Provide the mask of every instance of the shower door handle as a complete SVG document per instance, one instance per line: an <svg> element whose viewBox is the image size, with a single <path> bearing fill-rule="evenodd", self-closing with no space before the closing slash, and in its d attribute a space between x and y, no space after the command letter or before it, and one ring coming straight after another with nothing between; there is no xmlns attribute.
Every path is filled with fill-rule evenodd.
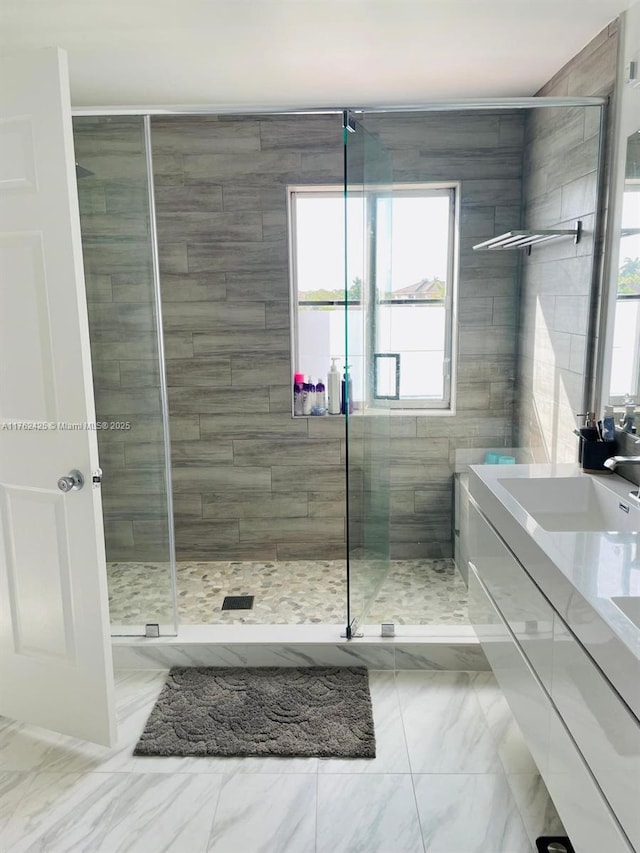
<svg viewBox="0 0 640 853"><path fill-rule="evenodd" d="M80 490L84 485L84 476L79 470L73 469L68 476L61 477L58 481L58 488L65 493L76 490Z"/></svg>

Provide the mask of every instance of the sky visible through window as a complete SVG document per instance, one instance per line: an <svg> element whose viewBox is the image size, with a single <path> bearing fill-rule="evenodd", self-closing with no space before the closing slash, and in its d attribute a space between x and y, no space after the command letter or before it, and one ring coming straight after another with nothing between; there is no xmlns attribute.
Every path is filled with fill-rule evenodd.
<svg viewBox="0 0 640 853"><path fill-rule="evenodd" d="M397 290L416 283L425 278L437 278L446 282L448 261L449 197L440 195L431 197L393 197L391 215L383 226L378 227L379 252L384 253L388 250L385 241L391 239L391 291Z"/></svg>
<svg viewBox="0 0 640 853"><path fill-rule="evenodd" d="M430 197L393 197L391 216L378 229L378 252L387 257L389 252L387 241L391 240L391 291L415 284L425 277L446 280L447 266L449 220L448 216L449 198L441 195ZM341 194L335 197L298 197L296 204L298 291L303 292L340 289L344 287L344 200ZM347 258L348 262L348 283L363 277L364 263L364 217L362 197L348 198Z"/></svg>

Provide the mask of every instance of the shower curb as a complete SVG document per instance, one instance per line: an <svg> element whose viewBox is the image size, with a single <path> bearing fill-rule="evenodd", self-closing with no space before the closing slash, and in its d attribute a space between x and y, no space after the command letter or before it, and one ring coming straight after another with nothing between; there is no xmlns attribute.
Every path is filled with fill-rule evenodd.
<svg viewBox="0 0 640 853"><path fill-rule="evenodd" d="M372 669L404 669L458 671L486 671L491 668L471 627L422 628L418 626L406 627L402 636L383 638L374 634L365 627L364 637L352 640L340 639L341 626L273 626L236 625L232 626L201 626L186 628L177 636L150 639L143 637L112 637L113 661L115 669L165 669L174 666L363 666Z"/></svg>

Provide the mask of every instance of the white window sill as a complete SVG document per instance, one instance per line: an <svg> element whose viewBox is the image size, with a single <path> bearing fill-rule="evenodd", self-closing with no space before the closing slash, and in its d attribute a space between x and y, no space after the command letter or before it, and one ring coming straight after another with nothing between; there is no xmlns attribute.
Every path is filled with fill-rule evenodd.
<svg viewBox="0 0 640 853"><path fill-rule="evenodd" d="M423 409L419 408L403 409L388 409L368 408L363 411L357 409L350 417L357 417L363 415L371 416L374 415L396 417L405 417L409 416L422 417L428 416L433 417L451 417L456 415L455 409ZM319 420L324 419L330 420L343 418L346 416L342 414L310 415L296 415L292 413L291 417L298 420L305 419Z"/></svg>

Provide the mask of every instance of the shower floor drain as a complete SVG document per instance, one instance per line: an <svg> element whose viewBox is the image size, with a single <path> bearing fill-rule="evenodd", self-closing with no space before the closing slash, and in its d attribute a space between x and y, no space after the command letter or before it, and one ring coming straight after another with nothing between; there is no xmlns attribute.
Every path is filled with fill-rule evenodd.
<svg viewBox="0 0 640 853"><path fill-rule="evenodd" d="M248 595L246 596L225 596L221 610L249 610L253 608L254 596Z"/></svg>

